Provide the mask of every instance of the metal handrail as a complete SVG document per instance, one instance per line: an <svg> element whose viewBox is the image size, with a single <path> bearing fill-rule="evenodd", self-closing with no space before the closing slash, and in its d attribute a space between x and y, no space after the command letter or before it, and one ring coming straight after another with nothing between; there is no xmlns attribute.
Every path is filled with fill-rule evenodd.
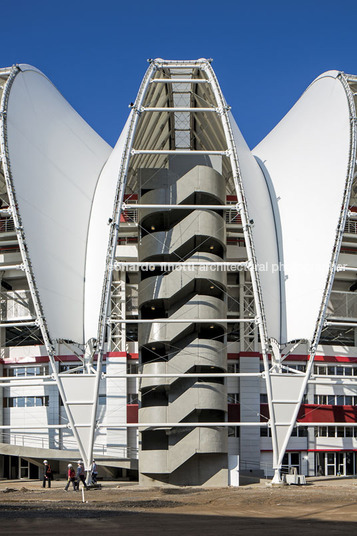
<svg viewBox="0 0 357 536"><path fill-rule="evenodd" d="M12 445L36 448L65 450L69 452L78 451L78 447L75 439L60 438L56 440L51 438L47 435L44 437L36 437L35 435L12 433L7 433L3 432L0 436L0 442ZM103 456L117 458L128 458L137 459L138 455L138 448L127 446L109 447L104 444L96 443L94 446L94 455L99 456Z"/></svg>
<svg viewBox="0 0 357 536"><path fill-rule="evenodd" d="M0 233L10 232L14 232L15 230L15 226L13 218L9 217L10 218L0 218Z"/></svg>

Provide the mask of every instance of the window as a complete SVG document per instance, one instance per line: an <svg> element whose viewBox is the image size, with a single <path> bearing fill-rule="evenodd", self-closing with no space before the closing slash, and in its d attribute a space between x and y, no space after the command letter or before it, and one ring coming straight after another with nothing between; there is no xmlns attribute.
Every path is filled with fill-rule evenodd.
<svg viewBox="0 0 357 536"><path fill-rule="evenodd" d="M348 395L344 395L314 395L314 404L323 405L357 405L357 396Z"/></svg>
<svg viewBox="0 0 357 536"><path fill-rule="evenodd" d="M138 374L139 367L138 363L134 363L129 361L127 363L127 374Z"/></svg>
<svg viewBox="0 0 357 536"><path fill-rule="evenodd" d="M323 426L325 427L319 427L315 428L315 437L337 437L341 438L346 437L352 437L357 438L357 428L352 426L340 427L331 426L329 427Z"/></svg>
<svg viewBox="0 0 357 536"><path fill-rule="evenodd" d="M238 427L228 427L228 437L233 437L237 438L240 437L240 428Z"/></svg>
<svg viewBox="0 0 357 536"><path fill-rule="evenodd" d="M60 364L59 367L59 373L65 373L77 368L80 367L80 362L76 363L78 364ZM79 370L75 371L76 374L81 373L82 373L82 371L81 369L77 369Z"/></svg>
<svg viewBox="0 0 357 536"><path fill-rule="evenodd" d="M126 340L129 341L137 341L138 339L138 324L127 324L126 329Z"/></svg>
<svg viewBox="0 0 357 536"><path fill-rule="evenodd" d="M321 426L323 427L317 427L314 429L314 433L315 437L327 437L327 427Z"/></svg>
<svg viewBox="0 0 357 536"><path fill-rule="evenodd" d="M10 408L19 407L23 408L24 407L34 407L49 406L49 396L30 396L26 397L4 397L4 407Z"/></svg>
<svg viewBox="0 0 357 536"><path fill-rule="evenodd" d="M9 407L25 407L26 399L25 397L10 397L9 402Z"/></svg>
<svg viewBox="0 0 357 536"><path fill-rule="evenodd" d="M327 404L327 396L325 395L314 395L314 404L325 405Z"/></svg>
<svg viewBox="0 0 357 536"><path fill-rule="evenodd" d="M348 376L357 375L357 367L352 365L345 365L347 366L341 365L336 366L330 365L327 366L323 365L314 365L314 374L320 375L324 375L329 374L327 375Z"/></svg>
<svg viewBox="0 0 357 536"><path fill-rule="evenodd" d="M41 365L37 366L25 366L9 368L8 371L8 376L11 377L24 377L33 376L48 375L49 371L48 366L46 365Z"/></svg>
<svg viewBox="0 0 357 536"><path fill-rule="evenodd" d="M287 363L288 368L291 369L301 372L305 372L306 370L306 365L300 364L293 364ZM283 368L283 372L287 373L291 373L291 371L284 369Z"/></svg>
<svg viewBox="0 0 357 536"><path fill-rule="evenodd" d="M127 404L138 404L139 402L138 398L138 394L128 394L127 397Z"/></svg>
<svg viewBox="0 0 357 536"><path fill-rule="evenodd" d="M235 373L239 372L239 363L233 363L229 362L227 366L227 372L230 373Z"/></svg>
<svg viewBox="0 0 357 536"><path fill-rule="evenodd" d="M291 435L293 436L291 437L307 437L307 427L301 427L295 426L297 427L294 427Z"/></svg>
<svg viewBox="0 0 357 536"><path fill-rule="evenodd" d="M337 395L335 398L335 404L338 405L344 405L345 399L346 398L342 395Z"/></svg>
<svg viewBox="0 0 357 536"><path fill-rule="evenodd" d="M237 393L228 393L227 396L227 403L230 404L238 404L239 402L239 394Z"/></svg>
<svg viewBox="0 0 357 536"><path fill-rule="evenodd" d="M271 428L269 426L265 426L260 428L260 436L263 437L271 437Z"/></svg>
<svg viewBox="0 0 357 536"><path fill-rule="evenodd" d="M315 364L314 370L314 374L325 375L326 375L327 371L327 367L325 366L318 365L317 367Z"/></svg>
<svg viewBox="0 0 357 536"><path fill-rule="evenodd" d="M268 402L267 394L262 394L261 392L260 397L260 404L267 404Z"/></svg>

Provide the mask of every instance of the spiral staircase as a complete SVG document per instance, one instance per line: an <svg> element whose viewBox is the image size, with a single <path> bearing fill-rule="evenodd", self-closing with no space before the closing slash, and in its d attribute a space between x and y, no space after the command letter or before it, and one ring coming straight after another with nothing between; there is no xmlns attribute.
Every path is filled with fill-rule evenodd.
<svg viewBox="0 0 357 536"><path fill-rule="evenodd" d="M210 162L179 157L186 161L183 166L176 166L176 172L165 169L141 169L139 178L141 195L140 204L156 206L152 209L139 209L139 224L141 231L139 250L139 261L160 263L171 262L178 263L174 270L153 266L152 270L142 271L139 286L139 303L141 319L152 319L152 323L139 323L139 346L143 374L160 374L212 373L212 378L188 377L146 377L141 380L139 423L162 423L162 428L148 428L141 431L140 479L143 484L157 482L178 485L227 485L227 432L226 428L188 427L168 427L164 423L220 422L226 420L227 405L224 379L214 377L214 373L226 372L225 325L218 320L226 317L226 273L206 264L225 260L225 226L222 210L201 209L203 205L217 205L225 203L225 182L220 173L210 166ZM200 206L196 210L169 208L178 204ZM155 318L168 318L171 322L155 322ZM193 264L206 263L199 266Z"/></svg>

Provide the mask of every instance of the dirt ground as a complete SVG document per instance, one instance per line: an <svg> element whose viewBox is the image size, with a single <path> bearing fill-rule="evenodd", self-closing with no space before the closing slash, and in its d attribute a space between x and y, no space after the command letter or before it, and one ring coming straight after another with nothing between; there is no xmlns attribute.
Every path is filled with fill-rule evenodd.
<svg viewBox="0 0 357 536"><path fill-rule="evenodd" d="M140 535L174 535L201 534L205 536L240 535L246 534L250 536L263 535L326 535L357 534L357 479L339 478L333 479L310 479L306 486L271 487L264 482L236 488L203 489L199 488L144 488L135 483L111 482L102 482L102 489L84 492L84 503L82 492L64 491L64 481L54 481L51 489L43 489L40 481L0 481L0 535L55 535L59 534Z"/></svg>

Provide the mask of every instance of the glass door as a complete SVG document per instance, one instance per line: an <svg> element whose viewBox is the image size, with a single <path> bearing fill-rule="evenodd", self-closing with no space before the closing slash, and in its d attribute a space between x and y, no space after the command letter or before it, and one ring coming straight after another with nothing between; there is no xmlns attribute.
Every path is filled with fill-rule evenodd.
<svg viewBox="0 0 357 536"><path fill-rule="evenodd" d="M19 458L19 477L20 479L25 478L29 478L29 462L26 460L22 458Z"/></svg>
<svg viewBox="0 0 357 536"><path fill-rule="evenodd" d="M332 476L336 476L336 452L327 452L325 456L325 475Z"/></svg>
<svg viewBox="0 0 357 536"><path fill-rule="evenodd" d="M346 452L345 454L346 462L345 460L346 470L346 475L354 475L355 473L355 459L356 453L354 452Z"/></svg>
<svg viewBox="0 0 357 536"><path fill-rule="evenodd" d="M346 473L345 463L346 457L346 453L344 452L336 452L336 474L339 476L344 476Z"/></svg>

